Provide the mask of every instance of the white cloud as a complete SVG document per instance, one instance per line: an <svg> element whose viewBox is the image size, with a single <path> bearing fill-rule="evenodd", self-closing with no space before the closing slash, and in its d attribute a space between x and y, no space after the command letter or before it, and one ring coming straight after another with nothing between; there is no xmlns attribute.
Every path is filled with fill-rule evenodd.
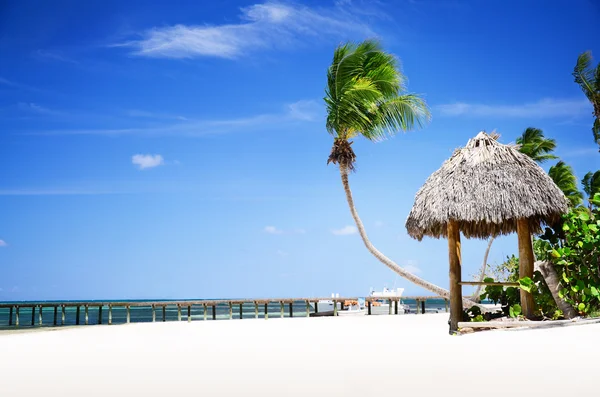
<svg viewBox="0 0 600 397"><path fill-rule="evenodd" d="M0 239L0 247L6 247L8 245L5 241Z"/></svg>
<svg viewBox="0 0 600 397"><path fill-rule="evenodd" d="M265 232L271 234L282 234L283 232L283 231L279 229L274 226L266 226L264 229Z"/></svg>
<svg viewBox="0 0 600 397"><path fill-rule="evenodd" d="M319 8L312 9L306 6L268 2L249 6L241 9L240 22L231 24L194 26L180 25L153 28L141 33L142 39L113 45L113 47L124 47L133 48L133 55L162 58L176 58L215 57L233 59L257 50L268 49L280 49L296 45L307 39L313 44L317 40L327 37L341 39L347 39L349 35L364 37L374 35L371 29L354 14L351 6L341 5L330 8Z"/></svg>
<svg viewBox="0 0 600 397"><path fill-rule="evenodd" d="M355 226L348 225L340 229L335 229L330 232L335 235L348 235L355 234L359 231L358 230Z"/></svg>
<svg viewBox="0 0 600 397"><path fill-rule="evenodd" d="M153 168L164 164L164 160L162 156L158 154L154 155L146 154L148 155L139 154L135 154L137 155L132 156L132 164L137 165L140 170L149 168Z"/></svg>
<svg viewBox="0 0 600 397"><path fill-rule="evenodd" d="M158 125L139 127L114 129L62 130L56 130L32 132L31 135L105 135L109 136L124 135L138 135L159 136L163 135L176 136L190 136L194 137L235 132L245 132L256 130L265 131L269 129L278 129L293 126L303 122L311 122L317 118L319 106L315 100L302 100L297 102L285 105L282 112L261 114L247 117L224 119L203 120L179 118L179 116L172 116L177 121ZM134 111L135 117L150 117L151 112Z"/></svg>
<svg viewBox="0 0 600 397"><path fill-rule="evenodd" d="M421 270L418 266L417 267L418 263L416 260L405 260L403 264L403 269L410 273L417 274L421 272Z"/></svg>
<svg viewBox="0 0 600 397"><path fill-rule="evenodd" d="M136 118L140 118L163 119L172 119L184 121L189 120L185 117L177 115L173 115L161 113L157 113L140 110L133 109L126 112L129 117Z"/></svg>
<svg viewBox="0 0 600 397"><path fill-rule="evenodd" d="M439 105L434 107L441 115L448 116L491 117L535 118L545 118L562 117L579 116L591 114L591 104L585 99L557 99L547 98L536 102L510 105L506 105L472 104L461 102Z"/></svg>
<svg viewBox="0 0 600 397"><path fill-rule="evenodd" d="M62 113L47 108L34 103L29 103L21 102L17 104L18 108L22 111L34 113L42 115L59 115Z"/></svg>

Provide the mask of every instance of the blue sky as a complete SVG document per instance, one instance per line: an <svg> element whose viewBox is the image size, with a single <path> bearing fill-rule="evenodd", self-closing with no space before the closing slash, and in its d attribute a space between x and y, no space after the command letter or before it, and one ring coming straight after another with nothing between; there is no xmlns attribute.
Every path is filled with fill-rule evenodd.
<svg viewBox="0 0 600 397"><path fill-rule="evenodd" d="M482 130L498 130L504 143L512 142L527 126L539 127L558 141L558 153L580 176L600 168L600 157L591 137L591 107L570 76L578 54L589 49L600 59L597 37L600 6L590 0L532 2L428 1L412 0L389 3L348 1L272 2L135 2L109 1L5 2L0 8L0 183L0 300L148 298L270 297L283 296L366 295L370 287L405 286L407 295L425 292L401 279L369 255L355 232L335 166L325 164L332 142L323 125L325 73L337 43L374 37L400 58L412 92L423 93L432 110L432 122L424 128L375 144L358 140L354 146L358 156L357 173L350 177L357 207L374 245L401 265L442 286L448 286L447 244L445 240L412 241L403 227L417 190L454 150ZM480 240L463 241L463 278L468 278L479 269L486 243ZM496 241L489 260L494 263L517 251L515 235Z"/></svg>

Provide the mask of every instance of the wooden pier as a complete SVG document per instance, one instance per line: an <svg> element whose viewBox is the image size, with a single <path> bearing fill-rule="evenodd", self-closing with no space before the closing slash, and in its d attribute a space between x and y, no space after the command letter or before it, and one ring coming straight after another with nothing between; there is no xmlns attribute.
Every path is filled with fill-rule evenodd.
<svg viewBox="0 0 600 397"><path fill-rule="evenodd" d="M94 324L103 324L103 309L108 309L107 325L113 325L113 308L125 309L125 323L131 323L131 308L146 308L152 311L151 322L162 321L167 321L167 307L177 308L177 321L182 321L182 308L186 309L186 321L192 322L192 309L201 310L203 322L207 320L209 311L213 320L217 320L217 308L226 308L230 320L234 318L234 307L239 319L244 319L244 307L253 306L254 310L252 318L259 318L261 313L266 320L273 315L272 305L278 305L280 310L277 317L284 318L286 304L288 308L288 317L298 316L300 311L304 317L326 315L328 313L319 313L317 302L323 300L333 301L334 312L329 315L337 315L337 307L340 302L343 311L346 301L358 301L358 297L327 297L325 298L298 298L219 300L148 301L133 301L111 302L96 301L80 302L26 302L4 303L0 304L0 309L8 310L8 321L0 327L39 326L62 326L67 325L67 308L75 308L75 318L74 325L81 325L81 309L83 308L85 326L90 324L90 308L94 309L97 316ZM389 314L399 314L399 305L405 300L415 300L417 308L416 313L426 313L426 301L431 300L445 300L445 311L448 312L448 300L438 296L407 296L405 297L387 297L383 299L379 297L365 297L366 314L371 316L373 302L383 300L389 302ZM52 313L52 323L45 323L42 316L46 313ZM23 309L31 314L30 323L23 317ZM303 308L298 310L294 313L294 306ZM157 321L157 309L160 314Z"/></svg>

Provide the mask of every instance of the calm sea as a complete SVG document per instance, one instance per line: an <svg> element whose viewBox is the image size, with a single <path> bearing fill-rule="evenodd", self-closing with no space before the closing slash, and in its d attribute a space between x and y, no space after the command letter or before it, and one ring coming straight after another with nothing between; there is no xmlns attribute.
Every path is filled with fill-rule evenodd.
<svg viewBox="0 0 600 397"><path fill-rule="evenodd" d="M35 327L39 327L39 307L34 311L30 308L21 307L19 314L20 327L31 327L32 319ZM130 307L130 322L152 322L152 308L148 307ZM127 316L125 307L118 306L112 308L112 324L126 323ZM426 302L426 312L445 312L444 299L431 299ZM42 326L53 326L54 316L54 308L48 307L42 310ZM76 307L65 307L65 325L75 325L77 316ZM229 319L229 306L226 304L216 305L216 320ZM165 321L178 321L178 309L176 305L168 305L165 312ZM306 316L306 304L303 300L293 303L293 315L297 317ZM10 308L0 308L0 329L8 329ZM204 320L204 310L202 306L191 306L191 321ZM99 324L99 312L98 307L88 307L88 324ZM251 303L242 305L242 318L255 318L255 306ZM270 303L267 309L268 317L281 317L281 307L279 303ZM407 299L402 301L411 308L411 313L415 313L417 308L415 300ZM106 306L102 309L102 323L107 325L109 312ZM233 305L233 319L240 319L240 305ZM182 306L181 311L182 321L187 321L187 306ZM80 313L80 324L85 324L85 309L81 306ZM162 308L156 308L156 321L162 321ZM169 300L129 300L133 302L169 302ZM207 311L207 320L213 321L212 307L208 306ZM259 318L265 318L264 305L259 305ZM68 303L68 301L37 301L34 303ZM284 310L284 317L290 317L289 307L286 303ZM61 323L61 307L57 314L57 324ZM1 303L25 304L34 302L0 302ZM12 323L15 324L16 313L13 308ZM92 304L99 301L76 301L83 303L88 302ZM123 302L123 300L101 301L104 302Z"/></svg>

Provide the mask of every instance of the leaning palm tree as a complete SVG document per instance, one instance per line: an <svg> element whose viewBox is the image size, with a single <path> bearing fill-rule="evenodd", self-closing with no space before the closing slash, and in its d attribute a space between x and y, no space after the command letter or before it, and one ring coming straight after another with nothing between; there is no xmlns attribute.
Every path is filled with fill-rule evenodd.
<svg viewBox="0 0 600 397"><path fill-rule="evenodd" d="M396 273L419 286L442 296L448 296L448 291L424 280L407 271L377 250L368 238L363 224L355 207L349 183L349 172L355 170L356 156L352 148L352 139L361 136L370 141L379 141L393 135L398 131L406 131L421 125L431 117L425 102L420 96L404 92L406 79L399 69L396 58L382 49L377 41L368 40L358 44L350 43L336 47L332 63L328 70L325 101L327 110L326 129L334 138L333 146L327 163L333 163L338 165L349 208L363 242L369 251L380 261Z"/></svg>
<svg viewBox="0 0 600 397"><path fill-rule="evenodd" d="M548 172L549 176L553 179L554 183L561 189L570 202L572 207L574 208L582 204L583 200L583 195L579 190L577 186L577 180L571 167L562 161L559 161L557 164L551 167Z"/></svg>
<svg viewBox="0 0 600 397"><path fill-rule="evenodd" d="M594 140L600 149L600 63L596 67L592 67L592 59L591 52L587 51L579 55L577 61L573 74L575 81L580 87L590 102L593 106L595 119L592 129Z"/></svg>
<svg viewBox="0 0 600 397"><path fill-rule="evenodd" d="M520 146L519 151L525 154L538 163L543 163L548 160L557 159L557 156L550 154L556 149L556 140L545 138L542 130L536 128L530 127L525 130L521 136L516 139L516 143Z"/></svg>
<svg viewBox="0 0 600 397"><path fill-rule="evenodd" d="M595 172L588 172L584 177L581 182L583 187L583 189L586 194L588 198L588 207L591 211L593 205L590 199L596 194L600 192L600 170Z"/></svg>

